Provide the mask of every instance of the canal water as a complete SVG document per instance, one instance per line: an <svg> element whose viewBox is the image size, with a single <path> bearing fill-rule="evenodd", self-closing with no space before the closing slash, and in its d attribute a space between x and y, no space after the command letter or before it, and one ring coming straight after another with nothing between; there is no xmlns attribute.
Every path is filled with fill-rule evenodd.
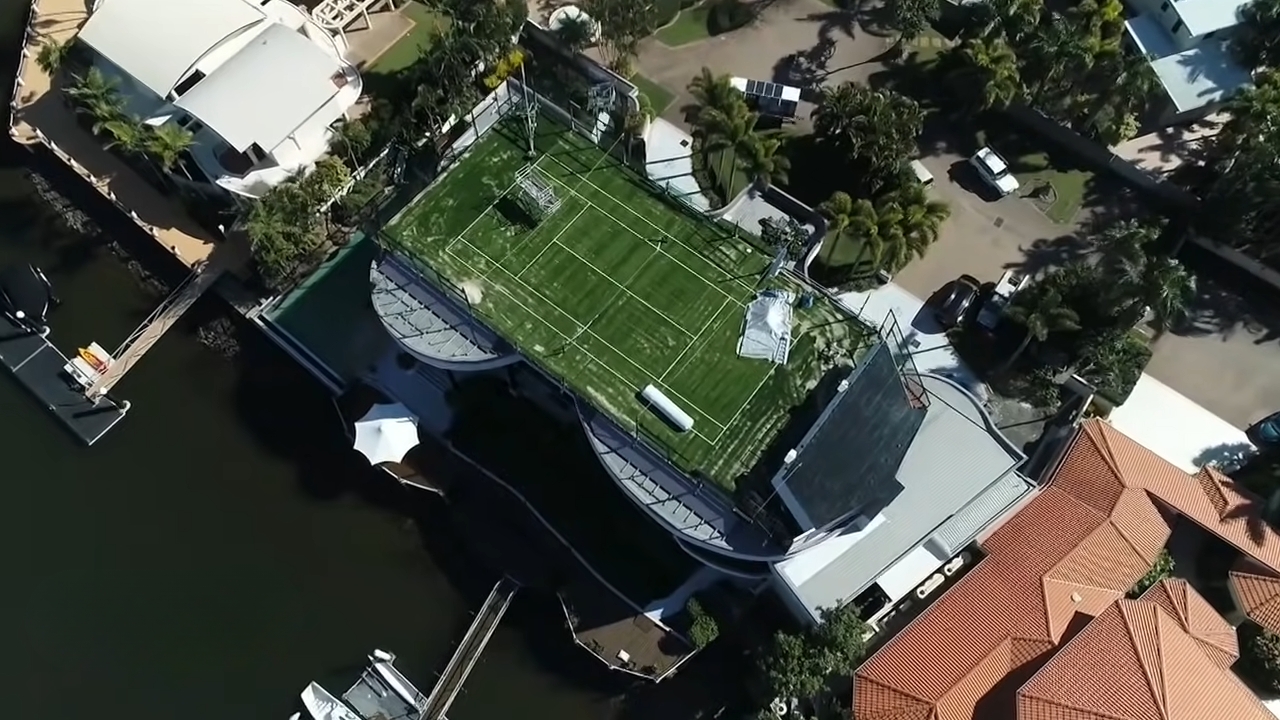
<svg viewBox="0 0 1280 720"><path fill-rule="evenodd" d="M4 486L0 554L5 579L0 597L0 673L8 714L43 719L80 717L284 720L294 708L299 690L314 678L343 690L376 646L397 652L406 673L427 689L494 577L467 561L461 542L409 518L390 489L369 490L343 450L341 429L324 390L271 345L249 342L238 359L226 359L198 343L191 327L178 327L162 340L116 389L134 405L126 420L92 449L81 447L8 377L0 374L0 479ZM108 239L136 232L99 203L92 214L106 229L96 234L71 231L60 212L38 196L26 172L26 152L0 143L0 264L27 260L46 268L64 302L54 315L52 339L66 352L94 340L109 348L116 346L158 302L107 248ZM587 671L548 633L545 608L517 601L450 714L452 720L493 720L526 717L584 720L614 717L676 717L668 710L642 711L637 704L664 698L649 691L625 695L617 682ZM14 0L0 9L4 86L8 88L26 2ZM70 179L53 171L55 186L66 190Z"/></svg>

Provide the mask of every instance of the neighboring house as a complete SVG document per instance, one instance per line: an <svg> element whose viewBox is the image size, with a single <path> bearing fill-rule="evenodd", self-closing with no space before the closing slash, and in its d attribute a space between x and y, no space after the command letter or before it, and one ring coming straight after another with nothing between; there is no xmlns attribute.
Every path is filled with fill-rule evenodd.
<svg viewBox="0 0 1280 720"><path fill-rule="evenodd" d="M93 63L116 80L129 110L153 126L171 122L193 131L196 142L182 162L192 180L206 180L236 195L257 197L297 172L310 168L328 149L332 126L347 115L362 93L362 80L355 66L343 59L346 44L313 21L303 9L284 0L99 0L76 39L92 51Z"/></svg>
<svg viewBox="0 0 1280 720"><path fill-rule="evenodd" d="M1127 35L1133 49L1147 58L1165 93L1166 103L1160 114L1161 124L1167 125L1199 119L1219 109L1231 96L1252 84L1251 72L1233 58L1229 44L1240 19L1240 9L1252 0L1126 0L1137 15L1126 22Z"/></svg>
<svg viewBox="0 0 1280 720"><path fill-rule="evenodd" d="M981 544L987 557L857 670L854 687L854 716L861 720L1041 720L1053 718L1125 720L1218 717L1245 720L1270 720L1259 700L1227 670L1237 652L1230 629L1195 591L1180 581L1162 583L1135 601L1124 596L1149 569L1178 523L1220 540L1239 553L1240 562L1227 580L1237 607L1228 615L1245 614L1270 630L1280 630L1280 534L1259 519L1260 501L1211 468L1189 475L1101 421L1090 420L1079 429L1044 491Z"/></svg>

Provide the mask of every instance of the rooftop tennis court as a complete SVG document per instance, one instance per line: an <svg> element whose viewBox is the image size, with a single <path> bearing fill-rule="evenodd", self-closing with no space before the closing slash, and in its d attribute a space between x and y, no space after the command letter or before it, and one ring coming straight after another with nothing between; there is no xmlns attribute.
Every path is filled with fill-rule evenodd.
<svg viewBox="0 0 1280 720"><path fill-rule="evenodd" d="M536 362L630 429L637 425L662 444L685 471L699 473L726 489L753 464L831 364L855 357L868 331L820 297L810 308L795 309L791 351L786 365L737 357L737 347L746 309L771 258L719 225L672 207L636 174L584 138L545 117L539 123L535 174L555 197L556 208L538 220L513 197L519 171L528 164L521 141L505 127L489 132L452 169L384 229L397 243L448 280L486 322ZM679 434L637 398L638 391L652 383L695 420L691 431ZM782 274L767 285L799 295L807 290Z"/></svg>

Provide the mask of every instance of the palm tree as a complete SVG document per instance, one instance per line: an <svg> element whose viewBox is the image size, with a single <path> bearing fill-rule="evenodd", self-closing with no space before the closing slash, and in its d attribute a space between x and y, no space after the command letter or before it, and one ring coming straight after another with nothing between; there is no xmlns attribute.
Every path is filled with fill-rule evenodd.
<svg viewBox="0 0 1280 720"><path fill-rule="evenodd" d="M763 191L776 182L787 182L790 168L790 159L779 152L782 147L782 139L775 135L765 136L753 135L748 145L746 154L737 156L738 164L758 190Z"/></svg>
<svg viewBox="0 0 1280 720"><path fill-rule="evenodd" d="M747 108L744 102L739 99L723 108L703 107L698 119L698 131L702 137L704 152L710 153L724 151L715 170L725 186L726 194L732 194L729 176L739 164L738 158L752 155L757 139L755 128L760 116Z"/></svg>
<svg viewBox="0 0 1280 720"><path fill-rule="evenodd" d="M960 49L960 56L965 63L957 72L964 85L966 98L980 99L979 109L1003 108L1023 97L1025 90L1019 69L1018 58L1006 42L999 39L991 40L981 38L965 41Z"/></svg>
<svg viewBox="0 0 1280 720"><path fill-rule="evenodd" d="M698 75L689 82L687 88L694 99L698 108L697 112L700 116L703 110L710 109L725 111L733 104L744 101L743 94L733 86L729 75L717 75L708 68L704 66Z"/></svg>
<svg viewBox="0 0 1280 720"><path fill-rule="evenodd" d="M1124 319L1124 327L1135 327L1149 311L1153 318L1152 323L1158 333L1162 333L1185 315L1185 311L1195 294L1195 281L1179 261L1167 256L1145 257L1139 268L1133 271L1136 277L1118 288L1118 316Z"/></svg>
<svg viewBox="0 0 1280 720"><path fill-rule="evenodd" d="M143 123L136 117L123 115L117 118L102 121L95 128L95 132L104 132L111 138L106 144L106 148L117 148L129 154L140 154L147 150L152 135L151 128Z"/></svg>
<svg viewBox="0 0 1280 720"><path fill-rule="evenodd" d="M42 43L36 58L36 64L46 75L53 76L62 65L68 53L70 47L69 43L62 43L52 39Z"/></svg>
<svg viewBox="0 0 1280 720"><path fill-rule="evenodd" d="M1044 288L1037 291L1019 293L1006 309L1006 315L1013 321L1022 325L1026 331L1020 344L1001 369L1003 371L1012 367L1033 339L1041 343L1054 333L1080 329L1079 318L1075 311L1063 305L1060 293L1054 288Z"/></svg>
<svg viewBox="0 0 1280 720"><path fill-rule="evenodd" d="M194 135L187 129L172 123L165 123L152 129L146 143L146 151L153 156L166 171L171 170L178 163L180 156L194 145Z"/></svg>
<svg viewBox="0 0 1280 720"><path fill-rule="evenodd" d="M824 264L830 265L831 257L841 238L852 223L853 218L854 202L850 195L841 191L836 191L829 198L818 206L817 210L827 221L826 235L831 241L823 260Z"/></svg>
<svg viewBox="0 0 1280 720"><path fill-rule="evenodd" d="M589 17L580 14L564 18L555 30L555 34L558 40L572 53L579 53L592 45L595 40L596 30L594 23Z"/></svg>
<svg viewBox="0 0 1280 720"><path fill-rule="evenodd" d="M836 138L849 135L851 131L851 120L859 115L861 100L857 87L852 83L843 83L833 88L827 88L822 93L821 99L811 116L814 127L815 135L824 138Z"/></svg>
<svg viewBox="0 0 1280 720"><path fill-rule="evenodd" d="M64 91L74 100L78 110L87 114L101 122L117 119L124 114L124 102L118 91L115 80L107 76L97 67L91 67L83 75L75 76L72 83Z"/></svg>
<svg viewBox="0 0 1280 720"><path fill-rule="evenodd" d="M950 208L945 202L932 199L923 185L914 182L905 185L886 195L881 202L885 207L891 204L899 208L903 235L923 243L926 248L938 240L940 229L943 223L949 218Z"/></svg>
<svg viewBox="0 0 1280 720"><path fill-rule="evenodd" d="M1043 6L1041 0L988 0L977 7L984 13L985 22L981 26L979 36L991 40L1006 40L1011 43L1019 43L1034 31L1039 22Z"/></svg>
<svg viewBox="0 0 1280 720"><path fill-rule="evenodd" d="M858 199L853 204L849 215L850 219L846 231L850 236L858 238L861 243L858 254L849 267L857 269L865 260L878 269L883 267L882 261L889 243L895 241L900 229L889 221L892 219L881 215L875 205L868 199Z"/></svg>

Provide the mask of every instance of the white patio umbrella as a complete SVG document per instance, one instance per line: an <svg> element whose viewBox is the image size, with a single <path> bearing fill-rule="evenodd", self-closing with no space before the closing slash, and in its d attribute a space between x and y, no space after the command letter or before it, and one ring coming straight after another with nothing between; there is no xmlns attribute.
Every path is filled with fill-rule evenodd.
<svg viewBox="0 0 1280 720"><path fill-rule="evenodd" d="M418 418L403 405L399 403L374 405L355 425L354 449L366 456L372 464L376 465L384 462L400 462L409 450L419 444L418 431Z"/></svg>

